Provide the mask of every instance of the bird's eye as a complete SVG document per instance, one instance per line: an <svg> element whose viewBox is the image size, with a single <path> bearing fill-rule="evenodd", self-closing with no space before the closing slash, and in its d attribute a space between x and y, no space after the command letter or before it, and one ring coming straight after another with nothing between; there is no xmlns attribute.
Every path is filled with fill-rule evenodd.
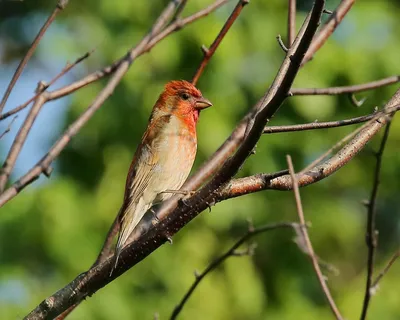
<svg viewBox="0 0 400 320"><path fill-rule="evenodd" d="M189 94L185 93L182 93L181 96L183 100L188 100L189 98Z"/></svg>

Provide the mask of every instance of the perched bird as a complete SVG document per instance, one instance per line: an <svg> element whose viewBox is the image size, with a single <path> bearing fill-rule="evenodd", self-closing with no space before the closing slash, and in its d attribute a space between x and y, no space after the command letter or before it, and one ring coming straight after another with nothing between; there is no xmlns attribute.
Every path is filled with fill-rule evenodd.
<svg viewBox="0 0 400 320"><path fill-rule="evenodd" d="M196 125L201 110L213 106L211 102L203 97L201 92L189 82L183 81L171 81L167 83L164 90L160 95L153 109L145 132L133 158L127 177L123 203L119 213L120 231L115 254L116 264L122 248L126 245L129 237L145 214L152 206L171 197L174 193L164 192L170 190L179 190L187 178L194 162L197 149Z"/></svg>

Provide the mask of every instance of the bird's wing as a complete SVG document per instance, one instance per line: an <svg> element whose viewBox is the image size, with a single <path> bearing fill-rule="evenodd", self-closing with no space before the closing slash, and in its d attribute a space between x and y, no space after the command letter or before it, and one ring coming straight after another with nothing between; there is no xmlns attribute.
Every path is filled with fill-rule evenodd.
<svg viewBox="0 0 400 320"><path fill-rule="evenodd" d="M151 121L142 139L141 144L137 150L131 164L126 182L123 208L120 219L123 219L123 217L128 208L139 202L140 198L152 179L160 160L160 156L157 150L157 143L162 135L162 130L166 124L170 121L170 115L160 116L157 120Z"/></svg>

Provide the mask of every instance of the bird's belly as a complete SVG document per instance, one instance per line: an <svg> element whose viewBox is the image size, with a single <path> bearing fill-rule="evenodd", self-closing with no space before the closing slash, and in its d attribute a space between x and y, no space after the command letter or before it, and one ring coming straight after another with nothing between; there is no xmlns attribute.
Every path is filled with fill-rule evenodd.
<svg viewBox="0 0 400 320"><path fill-rule="evenodd" d="M158 151L159 155L159 160L154 169L157 172L155 182L154 180L155 187L154 189L158 195L152 202L157 203L166 200L174 194L172 193L164 193L168 190L179 190L187 178L190 172L194 162L197 147L196 138L186 134L178 135L175 134L170 136L167 143L160 147Z"/></svg>

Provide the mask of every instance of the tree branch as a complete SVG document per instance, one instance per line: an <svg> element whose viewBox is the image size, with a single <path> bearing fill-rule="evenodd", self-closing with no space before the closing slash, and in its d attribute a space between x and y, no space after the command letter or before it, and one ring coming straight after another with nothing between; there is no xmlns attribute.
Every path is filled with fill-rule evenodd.
<svg viewBox="0 0 400 320"><path fill-rule="evenodd" d="M170 317L170 320L176 319L186 303L197 287L200 283L209 273L215 269L227 259L230 257L235 256L252 255L254 249L251 245L247 250L238 252L237 250L242 244L246 242L253 237L261 233L267 232L273 230L284 228L290 228L297 229L301 227L301 225L297 223L289 222L282 222L278 223L270 224L256 228L249 224L248 230L234 245L223 254L218 257L214 260L199 274L195 271L195 280L176 307L174 309Z"/></svg>
<svg viewBox="0 0 400 320"><path fill-rule="evenodd" d="M3 132L0 136L0 140L9 132L10 132L12 125L17 118L19 116L15 116L10 122L6 129Z"/></svg>
<svg viewBox="0 0 400 320"><path fill-rule="evenodd" d="M42 27L32 43L30 47L18 66L6 90L0 103L0 115L2 112L10 94L17 81L26 65L32 56L35 51L37 46L43 37L45 33L56 17L61 11L65 9L69 1L70 0L59 0L55 8Z"/></svg>
<svg viewBox="0 0 400 320"><path fill-rule="evenodd" d="M374 81L357 85L336 87L324 88L295 88L291 89L291 93L293 96L298 95L296 96L303 95L333 95L346 94L361 92L370 90L397 83L400 82L400 76L397 75Z"/></svg>
<svg viewBox="0 0 400 320"><path fill-rule="evenodd" d="M250 153L262 133L265 123L276 111L286 97L295 76L306 51L317 28L324 5L324 1L317 0L312 11L307 18L287 56L275 81L263 99L254 108L250 113L253 120L249 125L249 129L242 145L231 159L217 175L196 194L177 207L172 213L168 212L169 203L163 205L159 212L163 214L160 222L136 241L132 242L122 250L118 264L110 276L110 272L114 262L110 259L94 267L86 273L79 276L68 285L44 301L28 315L26 319L40 319L54 317L86 297L93 294L102 287L118 277L159 247L171 236L179 230L208 206L208 202L212 200L213 192L233 176ZM176 205L177 199L174 197Z"/></svg>
<svg viewBox="0 0 400 320"><path fill-rule="evenodd" d="M294 41L296 34L296 0L288 0L288 30L287 35L288 33L287 47L290 47Z"/></svg>
<svg viewBox="0 0 400 320"><path fill-rule="evenodd" d="M377 112L371 114L350 119L339 120L335 121L323 122L317 122L317 121L310 123L294 125L278 126L267 126L264 130L263 134L270 134L286 132L294 132L311 130L331 128L335 128L345 126L367 122L377 116ZM394 109L397 111L400 109L400 105ZM383 114L383 112L380 113Z"/></svg>
<svg viewBox="0 0 400 320"><path fill-rule="evenodd" d="M366 286L362 311L360 319L362 320L366 319L369 303L371 298L372 280L374 271L374 267L375 253L377 245L377 233L375 225L376 215L376 209L377 195L380 182L380 174L382 163L382 159L386 143L389 135L390 125L390 120L386 126L379 150L376 154L376 162L377 160L374 176L373 186L368 206L367 228L366 237L366 241L368 248L367 275Z"/></svg>
<svg viewBox="0 0 400 320"><path fill-rule="evenodd" d="M302 62L302 66L312 59L315 54L325 43L330 36L341 22L345 16L351 8L355 1L356 0L342 0L337 9L333 12L328 20L324 25L319 33L314 37L313 41L304 58Z"/></svg>
<svg viewBox="0 0 400 320"><path fill-rule="evenodd" d="M299 186L302 187L315 183L330 176L354 158L363 148L379 131L392 117L394 110L399 110L400 96L400 89L396 93L384 108L385 112L376 116L360 128L356 134L352 133L353 138L334 155L328 159L325 159L329 152L325 153L315 161L300 172L296 174ZM233 179L217 192L215 194L215 203L248 194L264 190L271 190L288 191L293 189L293 185L290 175L283 174L276 177L271 177L271 174L257 174L248 177ZM344 140L343 138L340 143Z"/></svg>
<svg viewBox="0 0 400 320"><path fill-rule="evenodd" d="M400 250L397 250L392 256L387 264L384 268L379 274L373 283L370 290L372 294L376 292L378 288L379 284L382 279L388 272L392 266L400 256Z"/></svg>
<svg viewBox="0 0 400 320"><path fill-rule="evenodd" d="M194 85L196 85L200 76L202 73L221 42L230 28L236 20L240 14L245 5L249 4L249 0L239 0L235 8L226 22L218 35L208 50L205 46L202 46L202 49L204 57L195 74L191 82Z"/></svg>
<svg viewBox="0 0 400 320"><path fill-rule="evenodd" d="M43 95L39 95L32 107L20 129L15 138L11 147L4 163L1 170L0 177L0 193L3 192L7 182L22 148L35 121L39 113L43 106L45 101L45 97ZM41 87L41 82L38 85L38 92Z"/></svg>
<svg viewBox="0 0 400 320"><path fill-rule="evenodd" d="M51 86L60 78L67 73L74 67L81 62L90 56L94 51L95 50L91 50L83 55L77 59L71 64L67 63L65 67L61 70L61 72L54 77L48 84L43 83L43 84L40 89L41 90L36 90L36 94L34 96L24 103L18 106L11 110L0 115L0 121L5 119L14 114L22 110L27 107L30 103L36 100L40 94L41 94L45 91Z"/></svg>
<svg viewBox="0 0 400 320"><path fill-rule="evenodd" d="M338 308L337 307L326 283L325 278L321 271L317 258L313 249L312 244L310 238L308 234L307 228L304 227L305 221L301 200L297 178L293 166L292 159L288 154L287 161L292 182L296 203L297 211L299 218L300 223L303 227L300 228L300 231L309 256L312 262L313 267L316 274L321 287L332 311L336 318L336 319L341 320L343 319Z"/></svg>

